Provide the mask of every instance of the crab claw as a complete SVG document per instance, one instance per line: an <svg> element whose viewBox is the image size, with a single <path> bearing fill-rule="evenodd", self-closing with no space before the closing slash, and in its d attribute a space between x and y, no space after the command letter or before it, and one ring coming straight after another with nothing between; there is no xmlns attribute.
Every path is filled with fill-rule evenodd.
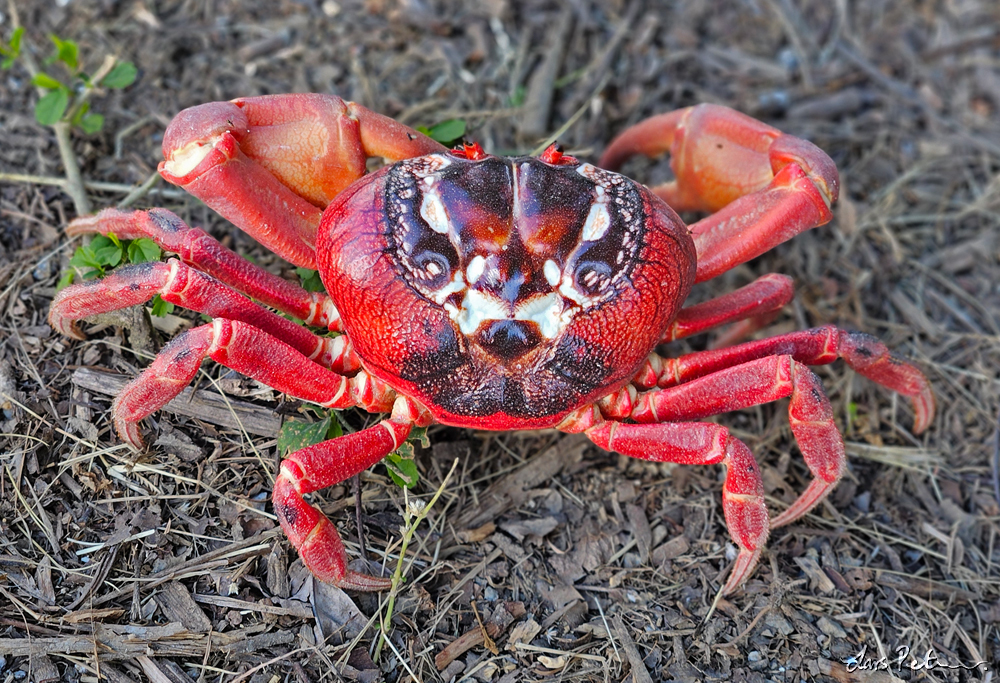
<svg viewBox="0 0 1000 683"><path fill-rule="evenodd" d="M397 160L445 150L440 144L402 124L333 95L291 94L236 99L230 102L213 102L185 109L174 118L164 136L160 173L167 181L186 189L260 242L299 267L315 268L314 243L322 209L366 172L367 158L380 157Z"/></svg>

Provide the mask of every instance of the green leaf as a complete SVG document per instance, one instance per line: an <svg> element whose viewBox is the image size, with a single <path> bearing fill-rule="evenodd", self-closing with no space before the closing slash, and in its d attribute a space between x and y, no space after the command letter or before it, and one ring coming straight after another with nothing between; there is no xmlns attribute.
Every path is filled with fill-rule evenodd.
<svg viewBox="0 0 1000 683"><path fill-rule="evenodd" d="M56 53L54 57L51 61L62 61L75 74L78 67L78 47L77 43L71 40L64 40L53 34L50 37L56 47Z"/></svg>
<svg viewBox="0 0 1000 683"><path fill-rule="evenodd" d="M461 119L450 119L439 123L429 128L423 127L418 127L418 130L432 139L445 145L448 145L458 140L465 134L466 128L466 122Z"/></svg>
<svg viewBox="0 0 1000 683"><path fill-rule="evenodd" d="M51 90L59 89L66 87L62 82L46 73L42 72L38 72L32 79L32 83L37 86Z"/></svg>
<svg viewBox="0 0 1000 683"><path fill-rule="evenodd" d="M151 310L152 316L161 317L171 314L174 309L174 304L164 301L159 294L156 294L151 301L152 306Z"/></svg>
<svg viewBox="0 0 1000 683"><path fill-rule="evenodd" d="M57 284L56 290L57 292L72 284L74 280L75 276L75 271L72 269L67 269L62 275L60 279Z"/></svg>
<svg viewBox="0 0 1000 683"><path fill-rule="evenodd" d="M59 89L50 92L40 98L35 107L35 117L38 122L44 125L52 125L56 123L61 119L67 108L69 97L67 91L63 89Z"/></svg>
<svg viewBox="0 0 1000 683"><path fill-rule="evenodd" d="M325 289L317 271L305 268L297 267L296 272L299 277L302 288L309 292L324 292Z"/></svg>
<svg viewBox="0 0 1000 683"><path fill-rule="evenodd" d="M296 420L286 421L281 427L277 440L277 445L280 455L284 455L321 442L327 439L327 434L332 420L328 417L319 422L312 423Z"/></svg>
<svg viewBox="0 0 1000 683"><path fill-rule="evenodd" d="M103 115L94 113L96 114L88 114L81 118L79 125L85 134L94 134L98 132L102 129L105 120Z"/></svg>
<svg viewBox="0 0 1000 683"><path fill-rule="evenodd" d="M133 83L136 79L137 73L137 68L131 61L117 63L107 75L102 80L100 84L106 87L114 89L122 89L127 87Z"/></svg>
<svg viewBox="0 0 1000 683"><path fill-rule="evenodd" d="M90 105L88 102L84 102L81 106L77 107L71 120L72 125L76 126L80 126L83 118L87 113L89 111Z"/></svg>
<svg viewBox="0 0 1000 683"><path fill-rule="evenodd" d="M25 27L18 27L11 36L10 49L14 56L18 56L20 54L22 39L25 31Z"/></svg>
<svg viewBox="0 0 1000 683"><path fill-rule="evenodd" d="M89 246L89 250L92 255L94 263L100 268L117 266L122 261L123 253L123 246L116 236L109 234L108 236L100 235L93 238Z"/></svg>
<svg viewBox="0 0 1000 683"><path fill-rule="evenodd" d="M9 69L20 54L22 37L25 31L24 27L19 27L13 32L9 46L0 41L0 54L5 57L0 65L0 69Z"/></svg>
<svg viewBox="0 0 1000 683"><path fill-rule="evenodd" d="M419 473L416 465L413 459L404 457L396 453L390 453L384 461L390 476L397 485L403 488L413 488L419 480Z"/></svg>
<svg viewBox="0 0 1000 683"><path fill-rule="evenodd" d="M343 428L339 417L339 413L335 412L333 414L335 419L331 419L331 424L327 436L328 439L333 439L343 435Z"/></svg>
<svg viewBox="0 0 1000 683"><path fill-rule="evenodd" d="M70 260L70 265L79 268L87 268L96 269L101 274L103 274L103 267L98 261L90 245L82 245L76 249Z"/></svg>
<svg viewBox="0 0 1000 683"><path fill-rule="evenodd" d="M407 440L410 442L417 442L424 448L430 448L431 444L430 438L427 435L427 427L413 427Z"/></svg>
<svg viewBox="0 0 1000 683"><path fill-rule="evenodd" d="M146 238L140 238L131 241L128 246L127 250L128 260L131 263L139 263L159 261L162 253L160 248L153 240Z"/></svg>
<svg viewBox="0 0 1000 683"><path fill-rule="evenodd" d="M121 263L122 259L123 251L120 246L112 245L94 250L94 254L97 262L104 266L113 268Z"/></svg>

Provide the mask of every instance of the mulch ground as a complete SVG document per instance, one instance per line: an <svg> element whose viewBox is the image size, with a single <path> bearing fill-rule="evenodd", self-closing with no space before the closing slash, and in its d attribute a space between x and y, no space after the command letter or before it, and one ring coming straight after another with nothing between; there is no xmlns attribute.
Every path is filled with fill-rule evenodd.
<svg viewBox="0 0 1000 683"><path fill-rule="evenodd" d="M27 0L0 10L0 36L10 39L14 8L40 63L50 52L49 33L76 40L92 69L109 53L136 62L140 75L133 87L92 100L107 121L102 132L72 138L94 207L116 205L156 170L164 126L178 110L201 102L277 92L332 92L415 126L462 118L470 136L494 153L525 153L574 118L559 140L576 155L594 160L615 133L649 115L700 102L726 104L816 143L837 161L844 184L834 220L695 290L698 300L729 291L769 271L792 275L799 294L767 334L830 324L872 333L927 372L940 409L929 431L914 437L909 404L838 364L818 368L847 441L849 472L828 500L791 528L778 530L744 591L717 599L735 551L722 519L720 469L655 465L605 453L577 438L551 433L492 433L433 428L417 459L421 482L408 496L429 500L457 458L456 472L407 548L406 576L382 642L383 597L350 596L312 581L277 527L269 505L280 420L313 413L217 366L207 363L183 410L161 412L150 421L151 451L132 453L109 428L110 393L150 362L118 324L91 323L85 343L63 339L45 324L57 281L76 245L61 233L77 211L58 183L64 174L54 133L34 121L35 91L21 62L0 75L0 231L0 680L301 681L604 681L699 680L990 681L1000 655L1000 490L997 441L1000 371L1000 7L994 0L834 2L776 0L663 2L386 0L50 2ZM360 477L360 515L351 481L315 496L359 558L358 519L368 561L396 567L406 500L381 466ZM780 403L719 417L759 458L772 511L783 509L809 481ZM160 182L132 206L166 206L267 268L295 279L295 272L190 197ZM644 183L662 182L670 173L667 161L643 161L625 169ZM159 324L167 338L199 318L179 311ZM672 356L706 346L701 336L664 349ZM51 183L11 181L8 174L40 175ZM350 410L343 421L358 428L370 418Z"/></svg>

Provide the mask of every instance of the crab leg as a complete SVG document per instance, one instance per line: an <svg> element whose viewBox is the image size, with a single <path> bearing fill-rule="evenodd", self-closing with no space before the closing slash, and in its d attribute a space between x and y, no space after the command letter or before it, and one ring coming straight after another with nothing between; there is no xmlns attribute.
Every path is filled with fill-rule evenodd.
<svg viewBox="0 0 1000 683"><path fill-rule="evenodd" d="M725 369L674 387L650 391L639 395L631 416L637 422L648 423L696 419L766 403L790 396L788 412L792 431L805 461L815 478L804 493L771 524L772 528L792 522L806 513L821 500L838 482L846 465L846 459L843 440L833 420L832 409L818 376L790 355L777 355L758 359Z"/></svg>
<svg viewBox="0 0 1000 683"><path fill-rule="evenodd" d="M113 420L120 437L138 450L143 447L138 428L139 422L174 399L194 377L204 359L209 358L291 396L326 407L338 409L358 405L372 412L385 412L391 408L396 393L363 371L350 379L314 363L299 351L261 329L242 321L216 318L213 322L187 331L168 343L148 368L128 384L116 398L112 406Z"/></svg>
<svg viewBox="0 0 1000 683"><path fill-rule="evenodd" d="M339 372L349 372L359 369L360 363L346 335L329 338L318 337L305 328L258 305L217 280L174 259L164 262L155 262L127 266L114 271L106 277L67 287L58 293L52 302L49 313L50 325L62 334L77 339L85 338L75 321L89 316L148 302L157 294L165 301L214 317L238 320L254 326L283 341L310 359Z"/></svg>
<svg viewBox="0 0 1000 683"><path fill-rule="evenodd" d="M346 552L336 528L321 511L304 500L303 495L328 487L352 477L379 462L405 440L413 424L394 415L392 419L384 420L372 427L311 446L289 454L281 463L280 472L275 482L272 496L275 512L283 529L305 564L318 579L348 589L359 591L379 591L391 588L391 580L362 574L348 569Z"/></svg>
<svg viewBox="0 0 1000 683"><path fill-rule="evenodd" d="M367 157L380 156L396 160L444 150L442 146L410 128L332 95L295 94L265 96L204 104L184 110L175 117L164 134L163 151L165 159L158 168L165 180L184 188L274 252L297 266L315 268L314 243L322 209L337 195L365 173Z"/></svg>
<svg viewBox="0 0 1000 683"><path fill-rule="evenodd" d="M716 298L681 310L671 327L660 341L664 343L692 335L732 322L741 321L751 325L741 325L739 330L731 330L725 338L740 338L767 324L794 296L794 288L791 278L777 274L768 274L737 290Z"/></svg>
<svg viewBox="0 0 1000 683"><path fill-rule="evenodd" d="M613 170L635 153L652 157L669 151L676 180L652 189L677 211L717 212L691 226L698 255L696 281L700 282L716 276L763 253L803 231L830 221L830 207L839 194L839 176L832 160L814 144L782 132L745 115L717 105L700 105L649 118L630 128L612 142L599 164Z"/></svg>
<svg viewBox="0 0 1000 683"><path fill-rule="evenodd" d="M740 549L735 565L723 589L723 594L729 595L744 582L756 565L769 533L768 513L764 501L764 489L759 469L749 448L742 442L730 435L725 427L709 423L625 424L609 421L588 429L586 433L593 442L604 449L651 461L709 465L722 463L726 466L726 478L723 487L723 508L729 532Z"/></svg>
<svg viewBox="0 0 1000 683"><path fill-rule="evenodd" d="M915 413L913 431L919 434L928 427L935 413L935 399L928 380L919 369L893 355L881 341L869 334L845 331L833 326L825 326L751 342L732 347L694 353L676 358L663 358L655 354L651 355L632 381L641 388L673 386L757 359L788 353L797 362L810 365L828 364L839 358L844 359L850 367L863 376L911 399Z"/></svg>
<svg viewBox="0 0 1000 683"><path fill-rule="evenodd" d="M92 216L80 217L70 222L66 230L67 235L98 234L107 235L112 233L123 239L149 238L165 250L176 253L184 263L208 274L252 298L314 326L325 327L333 331L342 331L339 314L326 294L306 291L300 287L251 263L223 245L203 230L190 227L174 213L164 209L154 209L147 211L125 211L109 207Z"/></svg>

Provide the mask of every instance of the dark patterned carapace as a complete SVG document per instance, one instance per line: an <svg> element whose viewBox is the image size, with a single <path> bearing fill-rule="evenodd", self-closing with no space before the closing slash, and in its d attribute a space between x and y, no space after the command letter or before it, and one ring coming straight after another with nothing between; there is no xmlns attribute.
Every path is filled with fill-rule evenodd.
<svg viewBox="0 0 1000 683"><path fill-rule="evenodd" d="M334 300L355 302L341 308L345 327L367 371L424 404L441 423L499 429L515 422L523 428L552 426L570 412L625 384L659 339L688 294L694 278L694 246L686 227L665 203L630 179L555 153L541 158L465 157L461 154L435 154L396 163L360 181L327 209L319 234L320 274ZM389 338L404 338L406 344L385 344Z"/></svg>

